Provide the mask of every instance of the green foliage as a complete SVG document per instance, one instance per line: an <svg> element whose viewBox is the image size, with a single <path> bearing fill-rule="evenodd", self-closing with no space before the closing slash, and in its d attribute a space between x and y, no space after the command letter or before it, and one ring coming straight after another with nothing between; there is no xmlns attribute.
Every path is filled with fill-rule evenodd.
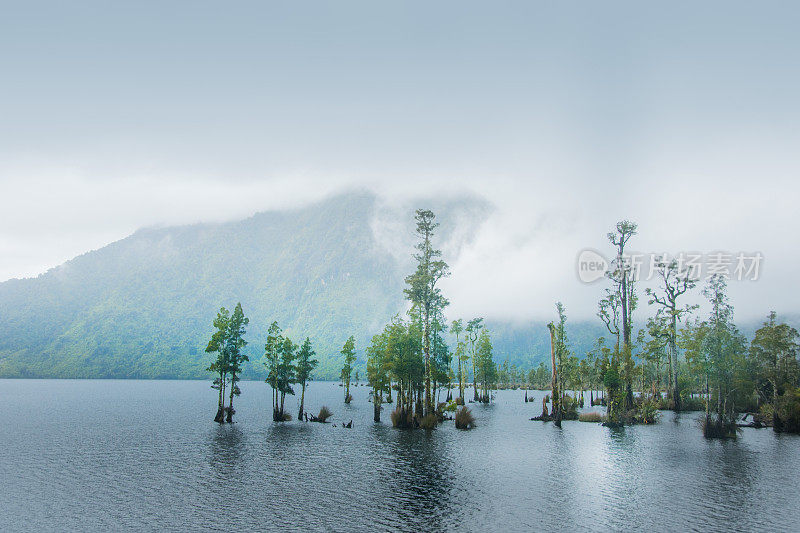
<svg viewBox="0 0 800 533"><path fill-rule="evenodd" d="M777 423L774 427L775 431L780 431L792 433L800 433L800 388L796 388L785 391L778 399L775 406L775 419Z"/></svg>
<svg viewBox="0 0 800 533"><path fill-rule="evenodd" d="M493 359L492 345L489 333L486 329L482 329L476 345L475 354L475 367L476 377L481 389L480 397L481 401L488 402L491 396L491 392L495 387L497 382L498 376L497 366Z"/></svg>
<svg viewBox="0 0 800 533"><path fill-rule="evenodd" d="M440 318L442 311L449 303L437 285L440 279L449 275L449 267L441 258L441 251L433 247L432 238L439 224L434 222L435 216L431 210L417 209L415 219L417 224L416 232L420 240L416 247L418 253L414 255L417 265L415 272L404 279L407 285L404 291L406 297L412 304L411 314L418 317L421 327L423 339L425 385L425 413L430 414L433 409L431 394L431 381L436 379L435 373L438 366L443 381L446 380L446 367L449 363L447 345L442 341L436 345L437 330L443 331L443 322ZM438 348L442 360L437 363L435 359ZM435 361L430 361L433 354Z"/></svg>
<svg viewBox="0 0 800 533"><path fill-rule="evenodd" d="M314 358L316 354L312 347L311 340L307 337L299 351L298 354L296 369L296 381L304 386L311 378L313 370L318 366L318 360Z"/></svg>
<svg viewBox="0 0 800 533"><path fill-rule="evenodd" d="M240 379L243 364L250 359L241 351L247 343L244 338L249 320L245 317L240 303L237 304L232 315L225 308L221 308L213 322L215 330L206 348L206 352L218 354L207 370L216 374L211 387L218 390L218 411L214 421L223 422L223 413L227 410L227 421L231 423L234 412L233 405L234 397L240 395L240 389L237 384ZM228 407L225 407L225 396L226 386L229 390Z"/></svg>
<svg viewBox="0 0 800 533"><path fill-rule="evenodd" d="M351 397L350 392L350 384L353 368L353 364L356 360L355 349L355 338L351 335L345 343L341 351L340 352L344 358L344 364L341 371L341 378L342 382L345 386L345 403L350 403Z"/></svg>
<svg viewBox="0 0 800 533"><path fill-rule="evenodd" d="M645 399L638 407L637 418L639 423L646 424L653 424L657 422L660 416L657 402L651 399Z"/></svg>

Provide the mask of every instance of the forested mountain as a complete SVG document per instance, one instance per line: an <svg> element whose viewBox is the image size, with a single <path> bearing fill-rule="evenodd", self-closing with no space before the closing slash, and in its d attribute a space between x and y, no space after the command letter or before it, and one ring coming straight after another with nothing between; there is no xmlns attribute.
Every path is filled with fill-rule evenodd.
<svg viewBox="0 0 800 533"><path fill-rule="evenodd" d="M252 360L245 370L244 378L263 378L262 358L267 329L274 319L299 344L307 335L314 343L320 362L316 378L338 379L342 344L352 334L357 339L358 368L364 366L364 347L393 315L405 309L403 278L413 270L413 205L401 209L384 206L370 193L349 193L300 209L260 213L243 221L143 229L122 240L80 256L35 278L0 282L0 377L131 378L206 378L211 356L203 352L212 331L212 320L222 305L232 309L240 300L249 319L246 352ZM507 359L524 369L549 359L550 339L545 322L507 323L488 320L497 362ZM489 213L490 207L474 197L422 202L433 209L442 225L436 242L442 242L446 260L451 261ZM606 328L598 321L569 323L569 337L572 352L581 358ZM748 334L759 325L755 323L742 325Z"/></svg>
<svg viewBox="0 0 800 533"><path fill-rule="evenodd" d="M410 269L411 243L396 242L412 238L413 210L386 209L369 193L351 193L300 209L262 213L238 222L143 229L122 240L80 256L34 279L12 280L0 284L0 377L55 377L190 378L205 377L210 357L204 352L211 330L211 322L220 306L232 307L240 300L250 320L247 351L252 361L244 376L258 377L262 370L259 363L268 326L275 319L297 343L310 336L321 359L317 377L336 378L340 364L338 351L348 335L355 334L361 353L366 342L394 314L403 310L403 279ZM440 215L442 238L458 246L456 234L469 237L462 225L478 226L490 208L479 200L465 198L431 203Z"/></svg>

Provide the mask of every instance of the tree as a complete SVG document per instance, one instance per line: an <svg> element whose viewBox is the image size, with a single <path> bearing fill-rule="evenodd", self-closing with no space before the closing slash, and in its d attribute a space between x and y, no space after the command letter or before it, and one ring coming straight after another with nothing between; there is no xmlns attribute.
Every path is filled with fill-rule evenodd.
<svg viewBox="0 0 800 533"><path fill-rule="evenodd" d="M511 378L510 363L507 357L500 366L498 373L498 380L501 386L510 386Z"/></svg>
<svg viewBox="0 0 800 533"><path fill-rule="evenodd" d="M355 340L354 336L350 336L345 343L340 353L344 356L344 365L341 371L341 377L345 387L345 403L349 404L352 399L349 391L350 387L350 383L353 367L352 366L356 359L355 352Z"/></svg>
<svg viewBox="0 0 800 533"><path fill-rule="evenodd" d="M458 363L458 370L457 375L459 390L459 398L461 398L461 402L463 405L463 400L464 384L462 364L465 352L463 343L460 340L460 334L464 331L463 326L463 319L456 319L451 324L450 330L456 337L456 343L455 356Z"/></svg>
<svg viewBox="0 0 800 533"><path fill-rule="evenodd" d="M713 275L708 281L703 293L708 299L711 305L711 313L708 319L692 328L687 328L688 337L683 343L686 349L687 360L705 373L707 386L706 413L703 427L705 436L711 438L736 437L736 394L746 393L741 388L740 374L745 371L745 340L733 323L733 307L728 303L726 279L720 275ZM711 404L715 404L712 418Z"/></svg>
<svg viewBox="0 0 800 533"><path fill-rule="evenodd" d="M211 386L218 391L218 409L214 420L220 423L224 423L225 409L225 393L228 373L229 369L228 360L228 352L227 337L230 320L230 316L229 312L226 308L222 307L213 321L213 325L216 329L211 338L205 350L208 353L217 353L217 357L206 370L217 374Z"/></svg>
<svg viewBox="0 0 800 533"><path fill-rule="evenodd" d="M296 380L301 386L301 398L298 416L298 420L303 419L304 409L304 396L308 381L310 381L312 373L318 364L318 360L314 358L315 354L310 339L307 337L298 353L296 368Z"/></svg>
<svg viewBox="0 0 800 533"><path fill-rule="evenodd" d="M470 345L469 353L472 360L472 371L474 394L474 401L478 401L479 398L476 375L476 342L479 337L480 331L484 326L482 317L478 317L469 321L465 329Z"/></svg>
<svg viewBox="0 0 800 533"><path fill-rule="evenodd" d="M292 385L296 383L296 369L294 362L297 356L297 345L288 338L283 336L282 342L279 346L279 357L276 372L276 380L277 388L280 394L280 402L276 419L280 421L288 420L284 408L285 398L287 394L294 395L294 391Z"/></svg>
<svg viewBox="0 0 800 533"><path fill-rule="evenodd" d="M487 330L483 329L477 342L476 347L476 362L477 378L481 385L482 394L478 397L480 402L489 403L491 396L491 391L497 382L498 374L496 365L493 359L493 350L490 336Z"/></svg>
<svg viewBox="0 0 800 533"><path fill-rule="evenodd" d="M367 377L369 385L372 389L372 396L375 422L380 422L380 415L384 392L388 392L391 386L390 372L391 368L390 337L391 333L390 329L392 325L387 325L381 333L373 336L371 344L366 348L367 360Z"/></svg>
<svg viewBox="0 0 800 533"><path fill-rule="evenodd" d="M566 333L566 318L564 306L561 302L557 302L556 307L559 318L558 324L554 325L552 322L547 325L551 335L551 351L552 377L551 390L552 412L552 417L556 426L561 428L561 422L563 415L563 400L565 384L565 377L564 366L569 354L567 346L568 343Z"/></svg>
<svg viewBox="0 0 800 533"><path fill-rule="evenodd" d="M632 321L632 313L636 306L637 301L634 286L634 272L632 263L625 254L625 248L630 238L637 234L637 224L624 220L617 223L614 231L607 234L608 241L616 247L616 257L612 262L612 266L607 275L614 285L614 293L619 299L619 308L621 312L621 328L622 338L621 355L623 359L624 380L626 385L625 408L630 408L633 404L632 376L633 367L631 363L632 355L631 339Z"/></svg>
<svg viewBox="0 0 800 533"><path fill-rule="evenodd" d="M245 317L240 303L237 303L228 323L226 339L227 349L227 370L230 376L230 389L229 404L227 410L227 422L231 423L234 412L233 401L234 396L239 396L241 392L238 385L239 377L242 371L242 364L249 361L249 357L241 351L247 343L244 339L246 331L246 327L249 323L249 319Z"/></svg>
<svg viewBox="0 0 800 533"><path fill-rule="evenodd" d="M417 268L414 274L405 278L408 286L404 291L407 298L418 309L422 322L423 347L425 370L425 415L430 414L433 409L431 395L431 364L430 360L431 346L431 319L437 311L447 306L449 302L443 297L437 284L440 279L449 275L448 265L440 259L441 251L434 248L431 240L438 225L434 220L436 215L430 210L417 209L415 217L417 223L416 232L421 241L415 246L418 252L413 256L417 261Z"/></svg>
<svg viewBox="0 0 800 533"><path fill-rule="evenodd" d="M677 363L678 359L677 342L678 337L677 324L683 320L685 316L698 306L688 306L678 307L677 299L695 286L695 281L690 276L688 272L680 273L676 260L668 261L663 258L655 265L662 282L662 295L650 288L645 291L650 297L649 304L655 304L659 306L656 317L649 322L649 328L652 336L664 339L668 348L668 375L667 398L670 407L676 410L680 410L680 396L678 392L678 382Z"/></svg>
<svg viewBox="0 0 800 533"><path fill-rule="evenodd" d="M281 330L276 321L273 321L269 328L265 346L265 354L263 363L268 373L265 382L271 386L272 390L272 399L273 421L283 421L283 413L280 412L279 405L279 365L284 341Z"/></svg>
<svg viewBox="0 0 800 533"><path fill-rule="evenodd" d="M769 392L769 401L772 405L773 419L773 430L781 431L784 423L782 419L778 408L780 396L788 391L792 393L797 386L800 373L798 366L797 355L800 349L797 330L784 323L777 323L777 316L774 311L769 314L768 319L761 328L756 331L750 347L750 354L755 364L758 377L767 383Z"/></svg>
<svg viewBox="0 0 800 533"><path fill-rule="evenodd" d="M413 417L415 394L418 400L424 377L424 362L422 358L422 336L418 323L414 321L406 323L396 315L384 331L386 336L387 352L389 356L391 373L397 386L397 406L392 416L393 425L397 427L414 427Z"/></svg>

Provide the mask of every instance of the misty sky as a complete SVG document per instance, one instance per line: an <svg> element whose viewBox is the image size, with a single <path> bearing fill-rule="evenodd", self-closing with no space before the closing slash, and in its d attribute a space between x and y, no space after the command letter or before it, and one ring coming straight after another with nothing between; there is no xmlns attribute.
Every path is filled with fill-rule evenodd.
<svg viewBox="0 0 800 533"><path fill-rule="evenodd" d="M739 317L798 311L797 230L800 63L799 6L792 2L534 2L513 2L28 2L6 3L0 9L0 280L36 275L76 255L122 238L143 226L241 218L260 210L298 206L348 188L369 187L390 200L468 192L486 197L497 208L466 250L450 261L454 272L446 287L456 313L527 319L551 314L553 300L563 299L572 317L593 316L599 287L579 284L574 268L577 253L586 246L608 251L604 234L622 217L638 221L641 233L631 245L640 251L760 251L765 256L760 281L731 284Z"/></svg>

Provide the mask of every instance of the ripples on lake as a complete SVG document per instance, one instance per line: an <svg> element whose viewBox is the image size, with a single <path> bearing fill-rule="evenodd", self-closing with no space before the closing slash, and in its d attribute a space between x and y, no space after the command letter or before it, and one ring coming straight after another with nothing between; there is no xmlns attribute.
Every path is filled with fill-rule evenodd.
<svg viewBox="0 0 800 533"><path fill-rule="evenodd" d="M273 424L270 420L270 391L264 383L244 382L237 404L237 424L220 426L212 421L217 397L207 382L0 380L0 530L298 530L313 531L404 530L518 531L545 530L796 530L800 521L800 438L747 428L737 442L704 441L694 414L664 413L660 425L612 430L591 423L565 422L562 430L528 419L541 411L541 393L535 393L536 402L524 404L522 391L499 391L495 404L472 406L479 427L469 432L456 431L450 422L431 433L393 430L385 408L383 424L374 424L366 386L353 388L354 403L345 407L341 388L331 383L312 383L305 399L310 412L325 404L333 410L336 426L296 422ZM296 416L297 400L289 397L287 410ZM353 419L353 429L341 429L341 422Z"/></svg>

